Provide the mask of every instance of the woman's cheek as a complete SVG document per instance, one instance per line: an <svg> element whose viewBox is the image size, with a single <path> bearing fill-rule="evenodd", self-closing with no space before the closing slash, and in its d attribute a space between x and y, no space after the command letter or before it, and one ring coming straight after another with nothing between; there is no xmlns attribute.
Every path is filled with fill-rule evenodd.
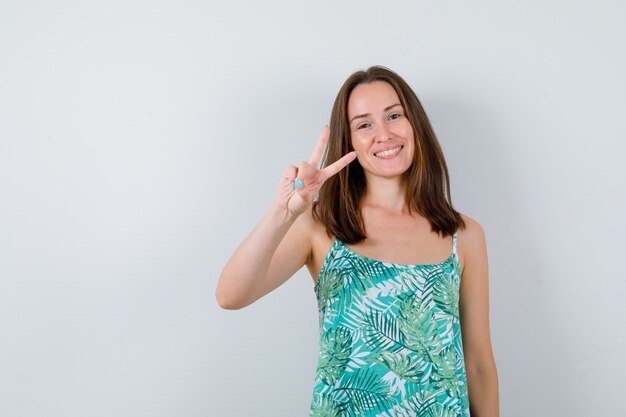
<svg viewBox="0 0 626 417"><path fill-rule="evenodd" d="M362 148L367 145L367 139L366 135L362 134L357 134L353 135L354 140L353 141L353 146L357 147Z"/></svg>

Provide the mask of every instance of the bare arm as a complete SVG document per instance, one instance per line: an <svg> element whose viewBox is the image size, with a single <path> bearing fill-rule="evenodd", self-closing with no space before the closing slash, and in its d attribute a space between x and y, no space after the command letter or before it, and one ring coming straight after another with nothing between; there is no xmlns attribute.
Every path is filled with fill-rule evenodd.
<svg viewBox="0 0 626 417"><path fill-rule="evenodd" d="M311 208L313 199L326 179L335 174L357 157L353 151L322 170L317 167L329 136L329 131L326 127L322 133L309 162L302 161L298 167L290 166L284 171L277 189L276 198L263 218L235 251L225 266L220 276L215 294L220 307L227 309L240 309L252 303L283 284L306 263L311 251L310 231L306 219L299 216ZM300 184L296 179L302 180Z"/></svg>
<svg viewBox="0 0 626 417"><path fill-rule="evenodd" d="M216 299L221 307L227 309L237 309L242 308L252 303L281 285L305 264L311 249L310 239L302 228L291 227L296 220L296 216L289 213L273 204L258 224L239 246L226 264L219 279L216 291Z"/></svg>
<svg viewBox="0 0 626 417"><path fill-rule="evenodd" d="M460 309L464 354L467 373L467 382L471 415L479 417L499 417L499 405L498 376L491 343L489 323L488 261L485 234L479 223L464 215L468 227L465 232L463 245L465 263L462 274L460 302Z"/></svg>

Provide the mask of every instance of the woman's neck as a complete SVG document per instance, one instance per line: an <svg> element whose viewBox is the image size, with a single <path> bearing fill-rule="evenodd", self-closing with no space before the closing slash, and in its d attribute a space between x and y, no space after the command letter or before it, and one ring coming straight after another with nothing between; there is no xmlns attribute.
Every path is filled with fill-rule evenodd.
<svg viewBox="0 0 626 417"><path fill-rule="evenodd" d="M397 178L388 178L374 177L372 178L367 178L366 192L362 200L362 206L367 206L379 208L392 213L403 214L408 212L408 208L406 200L406 185Z"/></svg>

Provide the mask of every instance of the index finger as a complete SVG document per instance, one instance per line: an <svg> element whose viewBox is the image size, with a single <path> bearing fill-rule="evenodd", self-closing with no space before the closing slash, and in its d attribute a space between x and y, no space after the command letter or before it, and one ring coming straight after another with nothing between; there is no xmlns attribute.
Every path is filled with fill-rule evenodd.
<svg viewBox="0 0 626 417"><path fill-rule="evenodd" d="M310 159L309 163L317 167L325 148L327 142L328 142L330 130L327 126L322 131L319 139L314 149Z"/></svg>
<svg viewBox="0 0 626 417"><path fill-rule="evenodd" d="M350 163L357 157L357 151L352 151L330 165L326 167L322 170L326 178L328 178L334 175L344 168Z"/></svg>

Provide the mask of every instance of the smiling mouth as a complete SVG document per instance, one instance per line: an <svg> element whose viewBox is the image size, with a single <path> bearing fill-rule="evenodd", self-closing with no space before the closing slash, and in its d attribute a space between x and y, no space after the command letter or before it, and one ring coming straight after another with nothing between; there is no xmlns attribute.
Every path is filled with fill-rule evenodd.
<svg viewBox="0 0 626 417"><path fill-rule="evenodd" d="M374 156L385 158L392 156L393 156L402 150L403 146L404 145L402 145L395 148L384 151L374 153Z"/></svg>

